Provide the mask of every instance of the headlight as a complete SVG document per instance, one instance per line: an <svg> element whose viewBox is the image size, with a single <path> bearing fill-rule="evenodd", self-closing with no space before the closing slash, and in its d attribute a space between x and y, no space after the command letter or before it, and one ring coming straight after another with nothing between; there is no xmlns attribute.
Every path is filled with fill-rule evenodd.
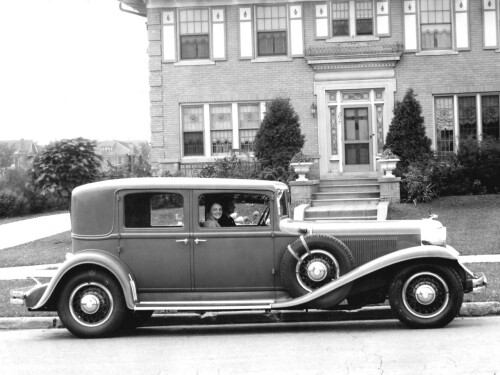
<svg viewBox="0 0 500 375"><path fill-rule="evenodd" d="M431 218L422 220L421 235L421 241L423 245L434 245L446 247L446 228L438 221L432 220L435 218Z"/></svg>

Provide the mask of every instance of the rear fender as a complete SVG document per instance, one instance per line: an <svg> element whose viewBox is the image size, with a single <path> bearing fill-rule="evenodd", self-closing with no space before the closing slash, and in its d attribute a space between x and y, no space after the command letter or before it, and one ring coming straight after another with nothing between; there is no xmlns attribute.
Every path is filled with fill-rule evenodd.
<svg viewBox="0 0 500 375"><path fill-rule="evenodd" d="M133 310L135 305L138 301L135 280L132 274L126 265L118 258L100 250L85 250L78 253L68 259L61 265L52 279L47 285L40 299L37 301L33 298L27 299L27 307L31 310L38 310L43 308L47 303L66 275L68 275L77 268L83 266L98 266L110 272L117 280L120 284L123 291L126 302L128 308ZM31 308L30 304L35 304ZM37 295L34 292L33 296Z"/></svg>
<svg viewBox="0 0 500 375"><path fill-rule="evenodd" d="M325 295L341 287L354 282L363 277L388 267L413 260L434 260L439 259L446 260L460 264L458 260L459 253L451 247L431 246L421 246L413 247L397 251L391 253L364 264L357 268L318 289L297 298L279 302L272 304L272 309L283 309L306 304L316 300Z"/></svg>

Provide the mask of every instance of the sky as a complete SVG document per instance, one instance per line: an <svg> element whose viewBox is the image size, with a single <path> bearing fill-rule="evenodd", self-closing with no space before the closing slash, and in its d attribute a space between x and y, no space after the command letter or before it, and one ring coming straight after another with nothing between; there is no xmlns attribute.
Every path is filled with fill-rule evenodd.
<svg viewBox="0 0 500 375"><path fill-rule="evenodd" d="M81 137L100 141L109 140L150 140L149 97L148 46L146 18L119 11L118 0L17 0L1 2L0 11L0 140L31 139L43 145L59 139Z"/></svg>

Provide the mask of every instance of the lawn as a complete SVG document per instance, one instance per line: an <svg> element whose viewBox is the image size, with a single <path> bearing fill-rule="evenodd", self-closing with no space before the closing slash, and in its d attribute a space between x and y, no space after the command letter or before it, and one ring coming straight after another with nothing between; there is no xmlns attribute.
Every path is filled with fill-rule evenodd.
<svg viewBox="0 0 500 375"><path fill-rule="evenodd" d="M389 211L389 220L406 219L420 219L428 217L429 213L438 214L438 219L447 227L449 244L459 250L462 255L491 254L500 254L500 195L445 197L428 204L391 204ZM71 251L71 239L69 231L54 236L0 251L0 267L18 266L57 263L64 261L66 253ZM475 272L483 272L488 276L489 285L485 294L467 294L464 301L500 301L500 263L480 263L467 265ZM40 316L55 315L51 313L29 313L23 308L12 306L8 303L8 294L11 289L35 284L30 280L15 280L13 281L0 281L0 317L9 316Z"/></svg>

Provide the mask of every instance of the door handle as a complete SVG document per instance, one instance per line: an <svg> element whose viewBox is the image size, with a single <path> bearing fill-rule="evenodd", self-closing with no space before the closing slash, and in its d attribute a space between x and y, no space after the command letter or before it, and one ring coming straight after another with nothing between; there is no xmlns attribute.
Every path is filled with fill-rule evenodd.
<svg viewBox="0 0 500 375"><path fill-rule="evenodd" d="M188 239L186 238L187 239L177 240L175 241L177 242L183 242L186 246L188 243Z"/></svg>
<svg viewBox="0 0 500 375"><path fill-rule="evenodd" d="M201 240L203 239L199 240L201 239L195 239L194 241L196 244L197 245L201 242L207 242L207 240Z"/></svg>

